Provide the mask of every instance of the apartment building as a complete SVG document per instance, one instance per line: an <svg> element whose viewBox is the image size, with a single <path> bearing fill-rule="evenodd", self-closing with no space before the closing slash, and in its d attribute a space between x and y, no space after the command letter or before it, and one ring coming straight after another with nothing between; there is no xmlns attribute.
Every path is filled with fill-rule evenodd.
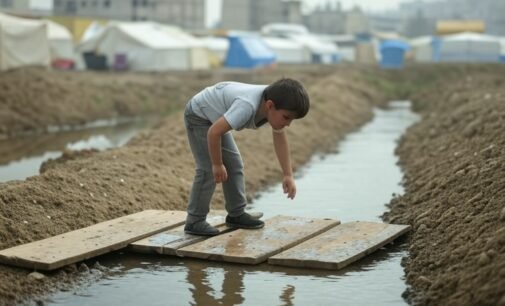
<svg viewBox="0 0 505 306"><path fill-rule="evenodd" d="M205 28L205 0L53 0L53 10L55 15L66 16L74 16L105 19L129 21L145 21L149 20L167 24L176 25L188 30L199 30Z"/></svg>

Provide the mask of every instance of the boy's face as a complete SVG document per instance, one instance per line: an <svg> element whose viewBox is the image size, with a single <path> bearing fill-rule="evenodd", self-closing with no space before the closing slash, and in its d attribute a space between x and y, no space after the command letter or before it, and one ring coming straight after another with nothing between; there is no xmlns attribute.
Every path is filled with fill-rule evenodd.
<svg viewBox="0 0 505 306"><path fill-rule="evenodd" d="M296 114L292 111L287 110L283 109L276 109L275 106L271 100L267 100L267 119L273 129L281 129L287 126L289 126L292 121L296 118Z"/></svg>

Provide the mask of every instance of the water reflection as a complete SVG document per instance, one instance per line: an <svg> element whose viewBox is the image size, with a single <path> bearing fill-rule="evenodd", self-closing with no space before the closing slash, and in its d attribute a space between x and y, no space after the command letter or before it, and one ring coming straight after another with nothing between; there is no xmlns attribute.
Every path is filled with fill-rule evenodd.
<svg viewBox="0 0 505 306"><path fill-rule="evenodd" d="M71 130L67 129L58 132L38 135L29 135L17 138L4 140L0 140L0 182L4 182L12 180L21 180L27 177L39 174L40 165L46 160L59 157L64 150L69 149L73 150L92 149L102 150L123 145L142 129L152 126L158 119L154 118L138 119L124 120L119 122L111 121L108 125L101 121L100 124L90 124L87 128Z"/></svg>

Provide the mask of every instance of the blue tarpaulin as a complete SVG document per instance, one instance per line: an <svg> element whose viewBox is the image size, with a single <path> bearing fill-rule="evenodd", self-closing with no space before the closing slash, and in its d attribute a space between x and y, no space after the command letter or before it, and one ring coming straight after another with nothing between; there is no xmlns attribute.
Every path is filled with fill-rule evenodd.
<svg viewBox="0 0 505 306"><path fill-rule="evenodd" d="M271 64L275 63L276 57L272 49L267 46L259 36L229 36L229 47L225 62L225 67L238 68L254 68L271 65Z"/></svg>
<svg viewBox="0 0 505 306"><path fill-rule="evenodd" d="M382 57L380 64L382 68L402 68L404 63L405 53L410 49L409 45L401 41L395 40L388 40L381 43L380 48L380 52Z"/></svg>

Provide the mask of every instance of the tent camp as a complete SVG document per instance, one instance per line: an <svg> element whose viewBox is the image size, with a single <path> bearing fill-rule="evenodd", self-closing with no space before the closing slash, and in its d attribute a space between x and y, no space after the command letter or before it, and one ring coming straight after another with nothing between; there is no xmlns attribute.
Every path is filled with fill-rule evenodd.
<svg viewBox="0 0 505 306"><path fill-rule="evenodd" d="M49 20L43 20L47 23L48 29L48 36L50 45L51 57L52 60L64 59L68 59L70 60L74 59L74 45L72 35L68 29L61 25L53 21Z"/></svg>
<svg viewBox="0 0 505 306"><path fill-rule="evenodd" d="M274 64L276 60L276 57L272 49L270 49L260 37L255 35L248 35L232 34L228 37L229 41L229 47L225 62L225 67L234 68L255 68L267 66Z"/></svg>
<svg viewBox="0 0 505 306"><path fill-rule="evenodd" d="M380 46L381 60L379 65L383 68L402 68L404 63L405 54L410 48L410 46L404 42L399 40L387 40L382 42Z"/></svg>
<svg viewBox="0 0 505 306"><path fill-rule="evenodd" d="M311 63L322 63L326 64L331 63L338 63L340 60L339 49L335 44L328 42L322 40L312 34L299 34L295 35L289 35L289 39L302 45L310 51L311 57Z"/></svg>
<svg viewBox="0 0 505 306"><path fill-rule="evenodd" d="M267 46L271 48L274 52L278 63L296 64L305 63L310 63L311 59L311 55L309 50L301 44L291 40L283 38L273 37L262 37Z"/></svg>
<svg viewBox="0 0 505 306"><path fill-rule="evenodd" d="M441 39L440 50L440 62L499 62L501 50L500 40L492 36L474 33L468 33L464 33L446 36Z"/></svg>
<svg viewBox="0 0 505 306"><path fill-rule="evenodd" d="M79 52L83 53L88 52L105 55L109 64L112 65L119 59L124 59L127 63L129 69L137 71L193 70L194 69L206 69L209 67L205 49L203 43L199 43L196 39L176 28L167 26L152 22L110 22L101 33L81 43L78 47Z"/></svg>
<svg viewBox="0 0 505 306"><path fill-rule="evenodd" d="M408 41L412 48L413 57L414 61L419 62L432 62L434 59L433 49L433 45L434 41L432 36L425 36L419 37Z"/></svg>
<svg viewBox="0 0 505 306"><path fill-rule="evenodd" d="M229 48L229 41L227 37L208 36L206 37L202 37L200 38L206 48L207 48L209 60L212 67L217 67L222 66L226 58L227 53Z"/></svg>
<svg viewBox="0 0 505 306"><path fill-rule="evenodd" d="M0 13L0 70L5 70L19 67L32 65L43 66L49 66L50 62L50 54L49 41L47 35L47 24L43 21L15 17Z"/></svg>

